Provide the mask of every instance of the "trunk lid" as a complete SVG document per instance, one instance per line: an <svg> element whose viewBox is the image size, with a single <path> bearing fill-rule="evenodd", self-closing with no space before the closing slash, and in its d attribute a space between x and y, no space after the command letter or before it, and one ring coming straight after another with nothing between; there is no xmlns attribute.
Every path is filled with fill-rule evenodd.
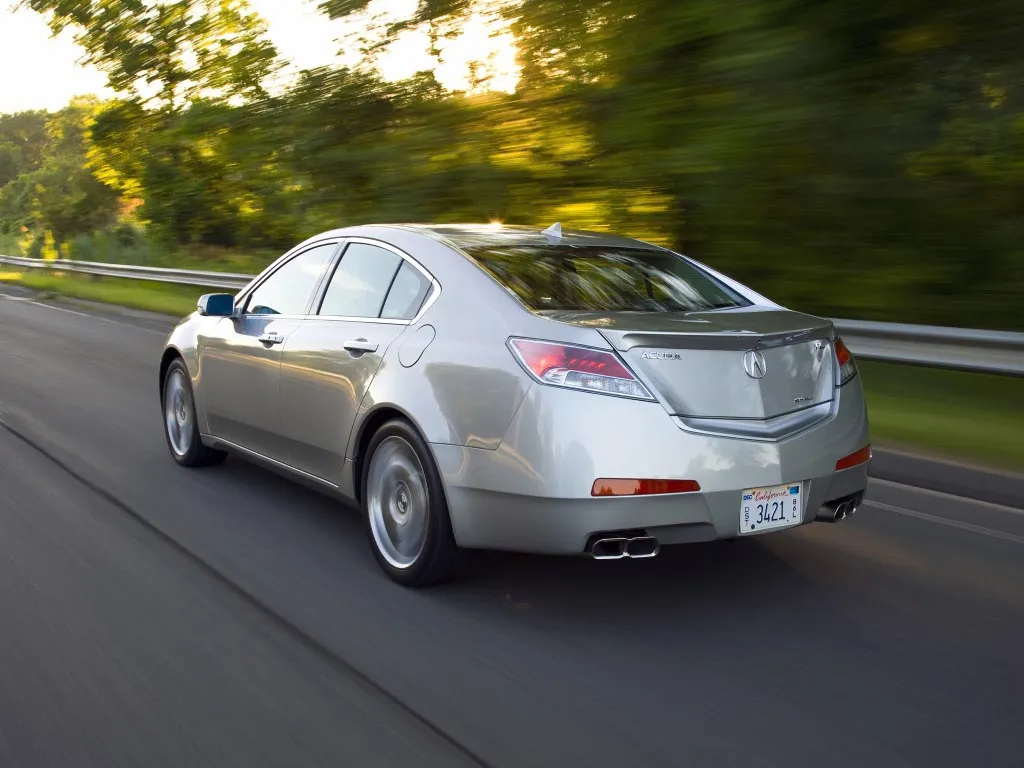
<svg viewBox="0 0 1024 768"><path fill-rule="evenodd" d="M831 321L782 309L747 307L735 309L685 313L647 313L544 312L549 319L593 328L601 333L651 391L659 396L671 415L704 419L769 419L820 405L834 398L834 355L832 349L833 327Z"/></svg>

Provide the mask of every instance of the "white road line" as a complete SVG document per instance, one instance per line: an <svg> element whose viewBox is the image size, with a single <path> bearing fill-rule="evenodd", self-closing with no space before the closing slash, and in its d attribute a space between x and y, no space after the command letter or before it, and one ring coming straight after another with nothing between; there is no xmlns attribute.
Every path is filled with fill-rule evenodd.
<svg viewBox="0 0 1024 768"><path fill-rule="evenodd" d="M864 504L875 508L942 525L1024 545L1024 536L1017 535L985 527L933 515L879 502L868 500Z"/></svg>
<svg viewBox="0 0 1024 768"><path fill-rule="evenodd" d="M45 304L35 301L27 302L36 306L42 307L79 316L88 317L93 317L93 316L80 312L60 307ZM95 318L99 320L104 318Z"/></svg>
<svg viewBox="0 0 1024 768"><path fill-rule="evenodd" d="M0 294L0 298L14 302L21 302L44 308L88 318L125 327L152 334L157 334L162 336L166 336L165 332L142 326L139 326L94 314L86 313L46 304L34 300L30 297L18 297L5 294Z"/></svg>
<svg viewBox="0 0 1024 768"><path fill-rule="evenodd" d="M931 496L975 504L992 509L1017 515L1024 515L1024 509L1017 508L992 502L957 495L922 487L900 483L895 481L869 477L869 483L882 485L920 493Z"/></svg>

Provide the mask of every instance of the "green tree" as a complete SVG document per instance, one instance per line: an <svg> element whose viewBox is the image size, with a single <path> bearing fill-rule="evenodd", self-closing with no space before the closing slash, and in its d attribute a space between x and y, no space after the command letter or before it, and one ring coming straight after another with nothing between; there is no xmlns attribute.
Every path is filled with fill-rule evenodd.
<svg viewBox="0 0 1024 768"><path fill-rule="evenodd" d="M55 237L109 220L109 191L128 201L144 200L140 217L162 241L241 247L283 247L319 229L364 221L489 220L613 229L678 248L731 273L793 307L827 315L1024 328L1024 160L1024 5L1006 0L982 0L960 5L922 0L736 0L727 6L707 0L423 0L412 17L387 29L368 16L368 0L322 0L327 15L361 20L367 56L358 67L308 70L285 92L271 96L261 88L277 66L261 22L242 0L124 0L23 0L23 4L49 14L54 30L74 26L91 62L105 69L120 97L89 118L83 140L70 130L70 150L33 138L32 116L0 126L0 221L54 227ZM502 18L515 34L522 77L515 93L446 93L429 72L398 83L383 81L373 64L402 30L421 26L436 42L479 12Z"/></svg>
<svg viewBox="0 0 1024 768"><path fill-rule="evenodd" d="M263 83L276 67L276 51L265 35L265 22L250 10L247 0L177 0L156 3L143 0L21 0L20 5L47 15L54 34L71 27L76 30L75 39L85 50L85 60L107 73L112 90L169 110L182 109L197 98L255 97L264 94Z"/></svg>
<svg viewBox="0 0 1024 768"><path fill-rule="evenodd" d="M14 160L14 176L0 190L0 221L10 231L19 232L24 228L41 241L47 233L57 249L72 236L106 226L114 220L117 208L117 193L93 176L86 165L86 146L89 123L98 106L96 99L74 99L69 106L54 114L33 113L29 116L16 116L17 120L0 120L0 135L15 136L7 143L15 149L6 155Z"/></svg>
<svg viewBox="0 0 1024 768"><path fill-rule="evenodd" d="M28 181L31 190L28 201L35 229L50 233L58 248L75 234L85 233L110 225L116 217L118 197L116 192L93 175L86 164L86 138L90 122L99 105L95 98L75 99L71 104L48 119L46 125L47 140L44 159L39 169L29 174Z"/></svg>

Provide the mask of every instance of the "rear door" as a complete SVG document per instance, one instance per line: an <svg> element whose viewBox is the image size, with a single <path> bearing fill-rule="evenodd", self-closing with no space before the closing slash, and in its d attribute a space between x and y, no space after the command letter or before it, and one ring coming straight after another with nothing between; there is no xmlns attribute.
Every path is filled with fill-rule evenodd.
<svg viewBox="0 0 1024 768"><path fill-rule="evenodd" d="M281 428L279 383L282 345L299 326L309 308L338 244L332 241L313 245L281 264L244 298L238 317L220 319L199 335L200 376L210 433L224 440L277 461L285 461L286 457L280 434Z"/></svg>
<svg viewBox="0 0 1024 768"><path fill-rule="evenodd" d="M400 336L432 290L431 278L396 249L380 242L352 240L344 248L312 314L285 341L281 369L281 406L283 434L288 444L289 464L310 475L340 485L349 437L361 402L389 346Z"/></svg>

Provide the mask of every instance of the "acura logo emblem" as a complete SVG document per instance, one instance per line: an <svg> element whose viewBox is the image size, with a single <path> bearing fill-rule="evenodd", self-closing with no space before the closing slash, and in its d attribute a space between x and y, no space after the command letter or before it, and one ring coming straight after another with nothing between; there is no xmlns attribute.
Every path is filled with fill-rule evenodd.
<svg viewBox="0 0 1024 768"><path fill-rule="evenodd" d="M756 350L751 350L744 353L743 362L743 366L745 371L748 376L755 379L759 379L764 377L766 373L766 362L762 353Z"/></svg>

